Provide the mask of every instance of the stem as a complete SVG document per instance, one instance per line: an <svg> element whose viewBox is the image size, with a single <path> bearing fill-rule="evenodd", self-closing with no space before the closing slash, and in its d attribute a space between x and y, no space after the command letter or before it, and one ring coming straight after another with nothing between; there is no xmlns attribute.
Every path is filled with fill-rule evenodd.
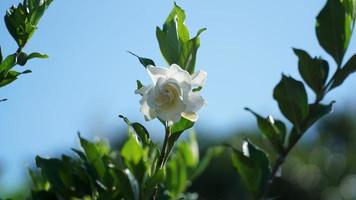
<svg viewBox="0 0 356 200"><path fill-rule="evenodd" d="M166 122L165 129L165 136L161 152L156 168L156 171L163 167L165 162L167 158L166 157L170 154L167 151L168 140L170 135L171 129Z"/></svg>
<svg viewBox="0 0 356 200"><path fill-rule="evenodd" d="M160 155L158 162L155 169L155 173L157 173L157 171L163 167L165 163L168 158L169 154L169 152L167 152L168 142L171 132L171 128L166 121L165 126L165 136L163 144ZM157 199L158 185L156 185L155 188L152 198L154 200L156 200Z"/></svg>
<svg viewBox="0 0 356 200"><path fill-rule="evenodd" d="M267 180L266 187L262 194L262 195L261 199L265 199L267 197L268 193L271 188L273 181L274 177L275 178L278 171L281 166L282 165L289 154L290 152L299 141L305 133L306 132L308 128L306 128L301 132L293 142L294 143L290 143L286 149L280 153L272 168L271 174ZM327 92L323 95L321 96L316 98L315 102L312 104L316 105L320 103L326 94ZM333 78L329 81L331 82L331 81Z"/></svg>

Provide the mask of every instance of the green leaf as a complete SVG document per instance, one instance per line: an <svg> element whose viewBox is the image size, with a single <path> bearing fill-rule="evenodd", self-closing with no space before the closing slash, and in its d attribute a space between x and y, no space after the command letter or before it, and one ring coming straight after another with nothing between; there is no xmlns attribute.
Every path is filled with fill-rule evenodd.
<svg viewBox="0 0 356 200"><path fill-rule="evenodd" d="M304 86L302 82L296 80L291 77L286 77L288 76L283 75L281 80L276 86L274 90L273 95L274 99L278 102L279 107L284 116L296 126L298 130L301 128L301 124L308 115L308 100L306 91Z"/></svg>
<svg viewBox="0 0 356 200"><path fill-rule="evenodd" d="M333 57L336 63L340 66L347 48L348 47L352 32L355 18L354 13L353 3L349 0L344 4L339 0L327 0L327 3L317 16L316 29L316 33L320 44L324 49L327 52Z"/></svg>
<svg viewBox="0 0 356 200"><path fill-rule="evenodd" d="M180 66L191 74L193 74L195 69L196 57L197 51L200 46L200 40L199 35L207 29L205 28L201 29L200 29L195 37L190 40L183 43L181 50L181 54L179 60L179 64Z"/></svg>
<svg viewBox="0 0 356 200"><path fill-rule="evenodd" d="M102 180L104 177L106 172L106 168L105 164L102 159L102 158L105 154L106 156L108 152L104 151L98 146L94 145L96 144L91 143L83 138L78 134L78 135L80 139L80 143L82 147L83 148L87 159L90 164L95 168L97 173L98 173L98 175Z"/></svg>
<svg viewBox="0 0 356 200"><path fill-rule="evenodd" d="M156 186L163 182L164 182L165 178L165 169L162 168L158 170L153 176L148 178L148 179L145 183L143 191L144 191L142 196L144 200L150 200L156 188Z"/></svg>
<svg viewBox="0 0 356 200"><path fill-rule="evenodd" d="M310 104L309 107L309 115L305 121L303 122L301 130L303 132L307 131L312 125L324 116L332 112L333 108L334 101L333 101L329 104L325 104L327 105L321 104ZM293 144L301 137L300 132L298 132L295 126L294 126L291 131L289 138L289 144Z"/></svg>
<svg viewBox="0 0 356 200"><path fill-rule="evenodd" d="M186 17L184 10L175 4L173 9L170 14L167 18L164 24L162 29L158 27L156 29L156 34L159 44L161 52L166 61L170 64L177 64L183 69L187 71L191 74L194 73L196 58L197 51L200 45L199 35L207 29L200 29L197 34L194 38L190 39L188 28L185 26L184 22Z"/></svg>
<svg viewBox="0 0 356 200"><path fill-rule="evenodd" d="M9 70L16 65L16 54L12 54L8 56L7 56L0 65L0 72L5 72L5 73Z"/></svg>
<svg viewBox="0 0 356 200"><path fill-rule="evenodd" d="M20 49L24 47L31 37L37 28L37 24L47 8L51 4L52 0L25 0L17 6L12 6L7 12L5 16L5 23L8 30L17 43Z"/></svg>
<svg viewBox="0 0 356 200"><path fill-rule="evenodd" d="M29 55L25 54L27 53L21 52L17 55L17 62L20 66L24 66L27 62L28 58L26 57Z"/></svg>
<svg viewBox="0 0 356 200"><path fill-rule="evenodd" d="M47 54L42 54L37 52L33 52L35 53L32 53L29 55L27 57L28 60L35 58L38 58L45 59L49 57Z"/></svg>
<svg viewBox="0 0 356 200"><path fill-rule="evenodd" d="M147 152L141 145L137 139L133 134L129 134L129 138L128 139L125 143L120 152L125 164L134 175L140 184L142 183L143 179L148 168L146 161L146 158Z"/></svg>
<svg viewBox="0 0 356 200"><path fill-rule="evenodd" d="M267 155L260 149L249 141L244 139L243 144L243 153L235 149L232 155L232 160L233 164L241 178L242 183L243 183L249 192L253 195L255 199L259 199L267 183L268 177L270 176L271 170L270 172L269 161Z"/></svg>
<svg viewBox="0 0 356 200"><path fill-rule="evenodd" d="M141 82L142 81L136 80L137 86L138 91L140 89L144 86Z"/></svg>
<svg viewBox="0 0 356 200"><path fill-rule="evenodd" d="M273 119L271 115L265 118L256 113L250 109L249 108L245 108L246 110L250 112L256 117L258 126L260 130L263 134L271 143L278 153L279 152L283 152L284 150L284 144L286 133L286 127L284 123L282 121Z"/></svg>
<svg viewBox="0 0 356 200"><path fill-rule="evenodd" d="M168 139L168 148L167 146L168 152L170 152L174 145L174 144L178 139L183 132L188 129L192 127L193 127L194 124L195 123L183 117L181 117L181 120L173 125L171 128L171 133Z"/></svg>
<svg viewBox="0 0 356 200"><path fill-rule="evenodd" d="M299 73L300 73L303 79L310 88L314 91L317 96L323 95L323 91L325 83L328 77L329 69L329 67L328 62L320 58L312 58L308 53L303 50L299 49L293 49L295 54L297 55L299 59L298 64Z"/></svg>
<svg viewBox="0 0 356 200"><path fill-rule="evenodd" d="M0 73L0 87L2 87L11 83L16 80L19 75L24 74L31 73L31 70L26 70L22 72L13 71L9 71L6 75L4 73Z"/></svg>
<svg viewBox="0 0 356 200"><path fill-rule="evenodd" d="M137 182L134 177L129 170L123 170L125 171L119 170L118 169L116 174L118 177L118 184L120 191L121 196L123 196L123 199L134 200L138 200L139 198L139 193L138 186Z"/></svg>
<svg viewBox="0 0 356 200"><path fill-rule="evenodd" d="M148 58L141 57L129 51L127 52L134 56L138 58L139 61L145 68L149 65L155 66L155 65L154 61Z"/></svg>
<svg viewBox="0 0 356 200"><path fill-rule="evenodd" d="M173 158L171 159L170 160L166 165L166 178L164 184L168 192L170 197L173 199L177 199L182 192L184 192L187 186L188 182L188 176L186 166L183 158L178 154Z"/></svg>
<svg viewBox="0 0 356 200"><path fill-rule="evenodd" d="M198 166L196 166L194 173L190 176L190 180L193 180L202 174L208 166L213 158L218 156L223 152L223 148L221 147L212 147L214 148L209 148L201 160L199 161Z"/></svg>
<svg viewBox="0 0 356 200"><path fill-rule="evenodd" d="M3 57L1 47L0 48L0 65L2 63L3 59Z"/></svg>
<svg viewBox="0 0 356 200"><path fill-rule="evenodd" d="M346 80L348 76L355 72L356 72L356 54L354 54L348 61L342 69L340 69L336 72L334 80L331 86L330 90L339 86Z"/></svg>
<svg viewBox="0 0 356 200"><path fill-rule="evenodd" d="M138 137L144 146L146 146L151 143L150 137L149 133L145 127L139 123L136 122L132 123L128 120L129 119L121 115L119 117L123 119L128 126L132 127Z"/></svg>
<svg viewBox="0 0 356 200"><path fill-rule="evenodd" d="M190 128L194 125L194 122L191 121L183 117L181 117L181 120L173 125L171 128L172 135L173 134L180 134L184 131Z"/></svg>

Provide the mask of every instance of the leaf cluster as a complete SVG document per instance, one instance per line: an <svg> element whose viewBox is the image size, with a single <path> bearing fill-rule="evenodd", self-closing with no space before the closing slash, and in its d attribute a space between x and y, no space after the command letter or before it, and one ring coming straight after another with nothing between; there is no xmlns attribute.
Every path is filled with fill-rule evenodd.
<svg viewBox="0 0 356 200"><path fill-rule="evenodd" d="M249 141L245 141L242 146L243 151L234 150L232 154L232 161L244 184L251 194L254 199L258 199L266 197L271 182L278 172L281 166L289 153L306 131L321 118L332 111L333 102L323 103L322 102L327 93L339 86L356 70L356 54L343 64L344 56L348 47L354 26L356 9L356 4L354 0L327 0L325 5L316 18L316 33L320 46L332 57L335 62L335 70L333 75L329 76L330 68L329 62L320 57L312 57L305 50L293 48L295 54L298 58L298 69L303 81L297 80L290 76L283 74L281 80L275 87L273 93L273 97L276 101L281 112L284 116L292 125L288 135L286 125L282 120L275 119L271 116L263 117L250 109L246 108L249 111L256 117L258 126L261 132L273 146L277 155L275 162L271 168L267 154ZM309 87L313 92L315 96L315 100L311 102L305 87Z"/></svg>

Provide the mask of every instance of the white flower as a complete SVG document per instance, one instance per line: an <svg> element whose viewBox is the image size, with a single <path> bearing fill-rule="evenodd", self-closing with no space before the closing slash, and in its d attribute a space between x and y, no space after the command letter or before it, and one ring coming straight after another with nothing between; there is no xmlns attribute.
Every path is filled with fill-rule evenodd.
<svg viewBox="0 0 356 200"><path fill-rule="evenodd" d="M203 86L207 77L207 73L202 70L191 75L186 71L182 69L176 64L172 64L169 68L160 68L152 66L147 66L148 73L151 78L153 83L147 86L143 86L134 92L143 96L140 101L141 107L141 111L144 115L146 120L150 120L157 117L162 120L167 122L171 125L179 121L182 116L192 121L197 121L197 116L196 112L205 104L205 100L201 96L199 91L194 91L192 90Z"/></svg>

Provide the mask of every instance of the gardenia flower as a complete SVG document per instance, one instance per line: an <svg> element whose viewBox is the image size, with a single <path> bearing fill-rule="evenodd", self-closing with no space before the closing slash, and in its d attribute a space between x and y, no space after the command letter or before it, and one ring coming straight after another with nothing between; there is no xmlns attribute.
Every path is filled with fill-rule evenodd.
<svg viewBox="0 0 356 200"><path fill-rule="evenodd" d="M143 96L140 101L141 107L141 111L144 115L146 120L151 120L157 117L161 120L166 121L170 125L179 121L182 116L192 121L197 121L197 116L196 112L205 104L205 100L201 96L199 90L204 84L207 76L207 72L201 71L197 72L191 75L186 71L182 69L176 64L172 64L168 69L155 67L151 65L147 66L148 73L151 78L153 83L147 86L143 86L134 92ZM192 90L199 88L198 90Z"/></svg>

